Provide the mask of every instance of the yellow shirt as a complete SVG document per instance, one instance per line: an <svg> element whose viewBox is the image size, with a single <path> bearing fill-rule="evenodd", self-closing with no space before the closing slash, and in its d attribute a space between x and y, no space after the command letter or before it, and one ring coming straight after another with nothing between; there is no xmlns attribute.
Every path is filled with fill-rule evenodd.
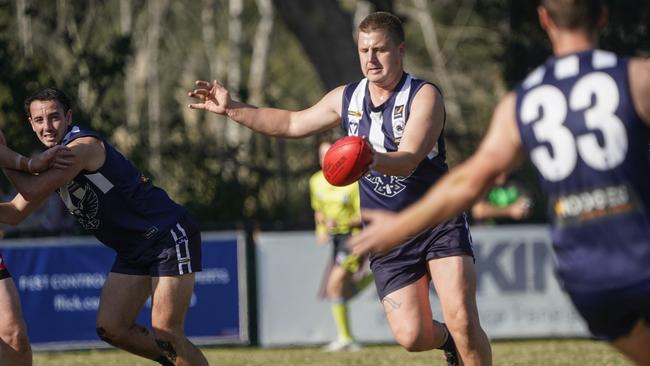
<svg viewBox="0 0 650 366"><path fill-rule="evenodd" d="M360 204L358 184L356 182L347 186L341 187L334 186L328 183L325 178L322 171L317 171L309 180L311 204L314 211L318 211L324 215L326 220L334 220L337 224L335 228L329 229L323 225L317 224L317 232L326 232L331 235L336 234L347 234L359 230L351 226L352 223L359 220L360 214Z"/></svg>

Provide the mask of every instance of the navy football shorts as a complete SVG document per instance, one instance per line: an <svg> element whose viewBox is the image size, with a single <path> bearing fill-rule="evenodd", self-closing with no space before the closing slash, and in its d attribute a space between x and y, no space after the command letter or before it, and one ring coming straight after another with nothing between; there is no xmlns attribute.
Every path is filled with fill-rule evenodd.
<svg viewBox="0 0 650 366"><path fill-rule="evenodd" d="M198 225L186 215L176 224L171 227L168 232L160 236L158 240L134 259L127 259L118 255L110 272L132 275L145 275L154 277L167 276L174 276L201 271L201 235Z"/></svg>
<svg viewBox="0 0 650 366"><path fill-rule="evenodd" d="M333 262L337 264L337 265L341 265L347 258L351 253L346 244L347 239L350 237L350 234L336 234L331 236L332 246L333 250L332 255Z"/></svg>
<svg viewBox="0 0 650 366"><path fill-rule="evenodd" d="M624 289L585 293L569 291L569 295L574 305L587 324L591 332L596 338L607 341L611 341L628 334L639 320L644 319L646 323L650 323L650 283L646 283L639 286Z"/></svg>
<svg viewBox="0 0 650 366"><path fill-rule="evenodd" d="M465 214L456 217L425 231L418 235L409 239L401 245L381 255L371 255L370 264L375 280L377 290L380 300L391 293L415 282L423 276L428 275L428 261L437 258L466 255L474 258L471 242L471 238Z"/></svg>
<svg viewBox="0 0 650 366"><path fill-rule="evenodd" d="M10 277L12 277L11 276L4 262L4 260L1 254L0 255L0 280L3 279Z"/></svg>

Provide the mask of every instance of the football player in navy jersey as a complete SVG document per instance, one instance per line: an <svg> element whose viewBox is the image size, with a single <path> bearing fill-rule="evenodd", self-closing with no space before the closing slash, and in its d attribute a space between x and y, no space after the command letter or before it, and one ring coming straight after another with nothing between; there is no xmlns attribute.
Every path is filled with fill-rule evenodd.
<svg viewBox="0 0 650 366"><path fill-rule="evenodd" d="M195 281L195 272L201 271L201 239L198 227L183 208L170 199L163 190L155 186L117 150L95 132L72 125L71 101L63 92L54 88L46 88L36 92L25 101L25 108L31 127L40 141L47 147L66 146L74 153L70 166L63 169L50 169L36 176L12 170L4 171L19 193L11 202L3 204L3 210L13 210L15 218L23 219L54 191L58 192L68 209L85 229L118 253L102 290L97 319L97 334L103 340L115 346L165 365L208 365L201 352L184 336L184 319L189 306ZM136 317L150 296L152 300L152 331L135 323Z"/></svg>
<svg viewBox="0 0 650 366"><path fill-rule="evenodd" d="M383 11L368 15L359 25L357 43L361 69L365 79L335 88L310 108L300 111L256 107L232 99L226 89L217 82L196 81L197 88L187 94L199 100L188 107L223 115L255 131L274 136L293 138L309 136L328 129L341 127L350 135L365 136L375 151L372 169L359 180L361 209L380 208L397 211L420 198L432 184L447 171L443 133L445 118L443 99L437 87L404 72L403 59L406 49L402 24L395 15ZM476 300L476 277L472 247L466 219L464 213L402 241L403 245L387 254L371 256L370 260L379 296L395 339L408 351L423 351L439 348L444 350L449 365L460 365L459 355L464 365L491 365L491 351L489 341L479 322ZM429 300L429 286L432 281L440 300L445 324L433 320Z"/></svg>
<svg viewBox="0 0 650 366"><path fill-rule="evenodd" d="M27 333L26 325L22 316L18 291L1 254L0 255L0 365L28 366L32 365L32 354ZM49 149L33 158L27 158L7 148L4 136L0 130L0 166L4 169L13 169L20 170L30 173L39 173L50 167L64 168L70 164L72 156L66 148L59 146ZM11 204L0 203L0 222L12 224L17 222L19 217L13 209Z"/></svg>
<svg viewBox="0 0 650 366"><path fill-rule="evenodd" d="M558 275L576 308L585 320L594 336L607 341L638 365L650 365L650 167L647 156L650 119L650 59L625 58L597 48L599 30L606 24L607 12L602 0L542 0L538 13L540 22L551 40L554 56L534 71L513 91L505 95L494 111L490 128L475 154L444 177L419 201L398 214L378 211L364 214L372 223L349 243L357 253L389 250L407 237L458 213L472 204L501 174L510 172L527 154L538 171L541 184L548 197L552 240L556 255Z"/></svg>

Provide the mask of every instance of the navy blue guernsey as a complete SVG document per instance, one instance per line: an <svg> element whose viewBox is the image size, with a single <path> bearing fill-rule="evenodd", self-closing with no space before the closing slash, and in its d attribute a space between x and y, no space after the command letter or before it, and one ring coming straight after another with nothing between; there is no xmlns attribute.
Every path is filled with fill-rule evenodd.
<svg viewBox="0 0 650 366"><path fill-rule="evenodd" d="M369 92L367 78L345 86L342 109L342 126L349 136L365 136L377 152L392 152L398 150L399 144L408 120L412 100L421 87L428 82L413 78L410 74L404 73L391 96L379 106L373 106ZM360 190L360 200L362 208L379 208L395 211L400 210L422 197L429 187L437 181L448 169L445 159L445 148L442 132L436 144L428 155L409 176L388 176L376 171L371 171L359 180Z"/></svg>
<svg viewBox="0 0 650 366"><path fill-rule="evenodd" d="M105 161L101 168L96 171L83 171L64 187L60 188L58 192L70 212L74 214L81 226L98 238L101 242L115 250L120 255L128 259L135 257L154 243L159 236L168 232L170 227L186 214L185 209L171 200L165 191L155 186L118 151L93 131L81 129L74 125L64 137L60 144L66 145L78 138L90 136L102 141L105 148Z"/></svg>
<svg viewBox="0 0 650 366"><path fill-rule="evenodd" d="M628 60L602 50L589 50L549 60L530 74L517 89L516 118L524 147L539 173L542 187L549 197L548 211L552 222L552 238L557 258L558 272L566 288L573 291L595 291L634 286L650 279L650 166L647 155L649 131L634 109L628 81Z"/></svg>

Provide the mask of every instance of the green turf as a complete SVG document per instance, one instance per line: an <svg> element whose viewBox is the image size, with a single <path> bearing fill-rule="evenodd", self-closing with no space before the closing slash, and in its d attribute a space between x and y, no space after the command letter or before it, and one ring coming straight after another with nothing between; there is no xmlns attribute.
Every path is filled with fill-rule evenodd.
<svg viewBox="0 0 650 366"><path fill-rule="evenodd" d="M324 353L315 348L279 348L268 349L245 347L228 347L202 348L211 365L228 366L299 366L383 366L407 365L412 366L445 366L441 351L435 351L420 353L408 353L397 346L389 345L365 347L362 351L351 353ZM533 340L529 341L493 341L493 357L495 366L533 365L538 366L574 366L578 365L605 366L630 365L607 344L585 340ZM140 366L151 366L157 364L115 349L97 351L36 353L34 366L93 366L97 365Z"/></svg>

